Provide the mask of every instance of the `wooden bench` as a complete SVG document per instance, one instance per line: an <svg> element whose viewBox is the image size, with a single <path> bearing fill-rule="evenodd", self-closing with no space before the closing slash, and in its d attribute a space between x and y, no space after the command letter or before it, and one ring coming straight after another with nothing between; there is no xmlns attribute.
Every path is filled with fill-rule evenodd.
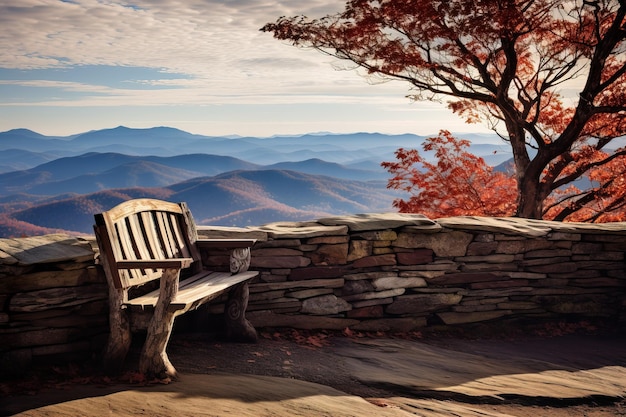
<svg viewBox="0 0 626 417"><path fill-rule="evenodd" d="M108 211L96 215L94 228L100 251L100 258L109 286L109 304L110 336L104 354L104 365L106 370L119 371L130 348L132 330L147 330L146 339L140 356L139 371L151 377L177 377L176 371L167 356L166 349L175 317L212 300L228 291L225 313L227 337L240 341L256 341L257 333L244 316L248 301L248 282L259 273L247 271L250 261L250 247L255 243L255 239L198 239L194 221L186 203L177 204L153 199L136 199L124 202ZM230 272L217 272L204 269L200 254L202 248L231 248Z"/></svg>

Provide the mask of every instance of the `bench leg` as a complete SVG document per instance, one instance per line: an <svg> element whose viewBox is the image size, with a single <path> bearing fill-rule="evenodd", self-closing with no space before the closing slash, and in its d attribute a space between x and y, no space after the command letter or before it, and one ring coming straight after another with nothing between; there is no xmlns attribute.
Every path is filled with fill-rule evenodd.
<svg viewBox="0 0 626 417"><path fill-rule="evenodd" d="M118 374L121 372L123 365L131 344L131 334L129 318L126 310L122 308L122 301L124 297L124 291L112 288L109 290L109 322L110 332L107 344L103 356L103 365L105 372L112 374Z"/></svg>
<svg viewBox="0 0 626 417"><path fill-rule="evenodd" d="M169 360L166 349L172 330L175 316L174 312L169 311L169 302L164 300L170 300L174 298L178 290L178 270L174 269L168 269L164 271L161 281L159 301L155 307L154 313L148 326L146 340L142 349L139 366L139 371L144 374L149 378L177 378L177 374L176 370Z"/></svg>
<svg viewBox="0 0 626 417"><path fill-rule="evenodd" d="M258 337L256 331L252 325L245 317L245 313L248 304L249 294L248 283L245 282L235 287L229 292L229 296L225 308L225 315L226 335L229 340L241 342L256 342Z"/></svg>

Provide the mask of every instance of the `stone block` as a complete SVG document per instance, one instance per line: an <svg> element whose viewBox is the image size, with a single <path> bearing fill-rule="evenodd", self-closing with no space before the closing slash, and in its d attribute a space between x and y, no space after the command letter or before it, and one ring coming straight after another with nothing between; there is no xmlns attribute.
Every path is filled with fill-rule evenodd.
<svg viewBox="0 0 626 417"><path fill-rule="evenodd" d="M452 325L473 323L492 320L500 318L513 313L507 310L492 310L494 311L472 312L445 312L437 313L437 316L447 325Z"/></svg>
<svg viewBox="0 0 626 417"><path fill-rule="evenodd" d="M496 297L508 297L518 295L526 295L531 294L531 295L536 293L536 289L532 287L516 287L514 288L498 288L490 289L472 290L468 290L472 297L483 297L487 298Z"/></svg>
<svg viewBox="0 0 626 417"><path fill-rule="evenodd" d="M302 268L292 270L289 276L289 280L295 281L315 279L325 279L342 277L352 271L352 268L348 266L318 266L314 267Z"/></svg>
<svg viewBox="0 0 626 417"><path fill-rule="evenodd" d="M399 252L396 254L398 265L414 265L427 264L433 261L434 252L429 249L419 249L409 252Z"/></svg>
<svg viewBox="0 0 626 417"><path fill-rule="evenodd" d="M86 262L94 260L95 254L90 243L82 239L75 238L64 234L49 234L49 235L10 239L0 239L0 263L5 264L30 265L59 263L68 261L77 262Z"/></svg>
<svg viewBox="0 0 626 417"><path fill-rule="evenodd" d="M260 275L258 280L261 282L283 282L287 280L287 275L279 274L275 274L264 272L263 271Z"/></svg>
<svg viewBox="0 0 626 417"><path fill-rule="evenodd" d="M351 310L352 308L351 304L342 299L337 297L333 294L328 294L303 300L302 303L301 313L305 314L320 315L332 315Z"/></svg>
<svg viewBox="0 0 626 417"><path fill-rule="evenodd" d="M518 262L512 263L504 263L500 264L496 263L467 263L462 265L460 269L464 272L468 273L473 272L492 272L496 273L511 272L518 271L519 269Z"/></svg>
<svg viewBox="0 0 626 417"><path fill-rule="evenodd" d="M303 255L302 251L293 248L279 247L271 247L273 248L255 249L251 252L253 258L270 257L298 257Z"/></svg>
<svg viewBox="0 0 626 417"><path fill-rule="evenodd" d="M585 234L583 241L595 242L599 242L614 243L623 244L626 240L626 236L623 232L624 232L623 225L622 227L622 234L610 234L606 233L592 234Z"/></svg>
<svg viewBox="0 0 626 417"><path fill-rule="evenodd" d="M482 243L493 242L495 241L495 235L490 233L477 233L474 238L474 242Z"/></svg>
<svg viewBox="0 0 626 417"><path fill-rule="evenodd" d="M528 279L539 280L547 278L547 274L543 273L520 272L503 272L502 271L501 276L506 277L513 279Z"/></svg>
<svg viewBox="0 0 626 417"><path fill-rule="evenodd" d="M372 250L372 255L377 255L390 254L394 253L394 250L392 248L388 247L374 247Z"/></svg>
<svg viewBox="0 0 626 417"><path fill-rule="evenodd" d="M397 240L394 242L394 246L405 248L412 248L417 249L421 248L432 249L437 257L446 257L465 256L469 245L472 241L473 237L471 234L457 231L452 232L443 232L432 234L400 233Z"/></svg>
<svg viewBox="0 0 626 417"><path fill-rule="evenodd" d="M562 262L558 263L553 263L544 265L528 266L525 269L530 272L551 274L552 273L567 273L576 271L579 267L573 262Z"/></svg>
<svg viewBox="0 0 626 417"><path fill-rule="evenodd" d="M624 252L619 252L601 251L603 252L592 253L581 255L576 255L572 257L572 260L577 261L624 261Z"/></svg>
<svg viewBox="0 0 626 417"><path fill-rule="evenodd" d="M482 242L477 242L475 241L469 244L467 252L467 256L482 256L494 254L497 251L498 243L494 241Z"/></svg>
<svg viewBox="0 0 626 417"><path fill-rule="evenodd" d="M283 298L285 294L285 290L276 290L274 291L270 291L250 293L249 298L249 302L265 301Z"/></svg>
<svg viewBox="0 0 626 417"><path fill-rule="evenodd" d="M498 243L497 253L513 254L524 253L533 251L544 250L548 250L555 249L557 244L556 242L552 242L544 239L526 239L528 240L512 241L502 241Z"/></svg>
<svg viewBox="0 0 626 417"><path fill-rule="evenodd" d="M298 268L303 268L309 266L311 263L311 259L303 256L288 256L266 257L253 256L250 263L251 268L291 268L289 269ZM225 263L220 264L225 266Z"/></svg>
<svg viewBox="0 0 626 417"><path fill-rule="evenodd" d="M246 228L222 226L205 226L197 225L197 231L199 238L210 239L256 239L258 240L257 244L263 243L268 240L268 236L265 232L251 228Z"/></svg>
<svg viewBox="0 0 626 417"><path fill-rule="evenodd" d="M77 335L81 330L70 328L58 328L54 329L38 329L26 330L18 332L2 334L3 346L6 348L21 348L54 344L62 344L67 342L70 340L75 340Z"/></svg>
<svg viewBox="0 0 626 417"><path fill-rule="evenodd" d="M399 288L400 289L385 290L385 291L357 294L341 297L345 300L350 302L355 301L370 300L375 299L379 299L398 296L405 293L405 289Z"/></svg>
<svg viewBox="0 0 626 417"><path fill-rule="evenodd" d="M384 255L369 256L364 258L361 258L353 262L353 267L358 268L366 268L380 266L385 266L396 265L396 254L388 254Z"/></svg>
<svg viewBox="0 0 626 417"><path fill-rule="evenodd" d="M301 300L304 299L327 294L333 294L333 288L317 288L315 289L309 289L286 292L286 296L290 298L296 298Z"/></svg>
<svg viewBox="0 0 626 417"><path fill-rule="evenodd" d="M573 286L582 287L626 287L626 280L606 277L587 277L585 278L571 279L569 283Z"/></svg>
<svg viewBox="0 0 626 417"><path fill-rule="evenodd" d="M582 237L580 233L557 232L556 232L553 232L547 235L549 240L558 241L580 241Z"/></svg>
<svg viewBox="0 0 626 417"><path fill-rule="evenodd" d="M427 287L426 279L417 277L411 278L391 277L385 277L379 278L372 280L372 284L373 288L377 291L392 289L397 288L408 288Z"/></svg>
<svg viewBox="0 0 626 417"><path fill-rule="evenodd" d="M470 289L483 289L506 288L521 287L525 287L529 284L528 280L519 279L515 280L504 280L488 282L478 282L470 284Z"/></svg>
<svg viewBox="0 0 626 417"><path fill-rule="evenodd" d="M351 295L369 292L376 290L372 284L369 280L346 280L346 281L342 290L342 295Z"/></svg>
<svg viewBox="0 0 626 417"><path fill-rule="evenodd" d="M322 225L318 222L276 222L263 225L256 229L267 233L267 236L272 239L302 239L322 236L326 237L328 236L347 235L348 231L348 226L326 226Z"/></svg>
<svg viewBox="0 0 626 417"><path fill-rule="evenodd" d="M348 247L348 243L343 244L332 244L322 245L316 250L310 254L311 261L315 265L344 265L347 263Z"/></svg>
<svg viewBox="0 0 626 417"><path fill-rule="evenodd" d="M389 229L393 229L405 226L412 226L418 228L422 228L425 230L438 230L442 227L435 222L420 214L400 213L391 212L387 213L368 213L318 219L318 222L325 225L347 225L351 232L375 231Z"/></svg>
<svg viewBox="0 0 626 417"><path fill-rule="evenodd" d="M583 242L578 242L573 244L572 249L572 254L578 255L579 254L584 254L597 253L603 251L603 246L601 243Z"/></svg>
<svg viewBox="0 0 626 417"><path fill-rule="evenodd" d="M349 236L320 236L318 237L310 238L306 240L307 244L315 245L322 244L347 244L350 240Z"/></svg>
<svg viewBox="0 0 626 417"><path fill-rule="evenodd" d="M488 304L468 305L464 304L462 305L452 306L452 311L457 312L467 313L487 311L492 311L497 309L496 304Z"/></svg>
<svg viewBox="0 0 626 417"><path fill-rule="evenodd" d="M367 307L371 306L391 304L394 300L391 296L387 298L380 298L367 300L357 301L352 301L351 303L353 307L353 309Z"/></svg>
<svg viewBox="0 0 626 417"><path fill-rule="evenodd" d="M465 285L478 282L495 281L502 280L501 276L496 274L487 272L481 273L456 273L440 275L427 280L430 285Z"/></svg>
<svg viewBox="0 0 626 417"><path fill-rule="evenodd" d="M497 305L499 309L518 310L527 310L536 309L539 305L531 301L508 301L506 302L498 303Z"/></svg>
<svg viewBox="0 0 626 417"><path fill-rule="evenodd" d="M456 257L454 261L465 263L475 263L498 264L506 264L511 263L515 260L515 256L511 254L491 254L493 255L475 256L468 256Z"/></svg>
<svg viewBox="0 0 626 417"><path fill-rule="evenodd" d="M270 248L281 247L285 248L292 247L296 248L302 245L302 241L299 239L278 239L280 240L257 241L253 247L252 252L253 254L257 249Z"/></svg>
<svg viewBox="0 0 626 417"><path fill-rule="evenodd" d="M389 242L397 239L397 233L393 230L377 230L371 231L358 233L354 233L351 237L352 239L357 240L380 241L385 241Z"/></svg>
<svg viewBox="0 0 626 417"><path fill-rule="evenodd" d="M308 289L313 288L340 288L344 286L344 280L340 278L334 279L316 279L297 281L289 281L273 283L254 283L249 285L249 289L250 293L278 290L300 288Z"/></svg>
<svg viewBox="0 0 626 417"><path fill-rule="evenodd" d="M247 311L271 310L275 312L279 311L286 312L297 312L301 310L302 304L301 300L287 297L266 301L250 302L248 305ZM209 304L210 311L214 314L223 313L225 305L221 304L221 309L218 311L213 310L214 304Z"/></svg>
<svg viewBox="0 0 626 417"><path fill-rule="evenodd" d="M543 250L539 250L529 251L524 254L524 259L541 258L547 258L570 257L573 251L565 249L545 249Z"/></svg>
<svg viewBox="0 0 626 417"><path fill-rule="evenodd" d="M373 305L375 306L370 306L358 308L358 309L354 308L346 313L347 318L355 318L359 319L370 318L379 318L384 316L384 310L382 305Z"/></svg>
<svg viewBox="0 0 626 417"><path fill-rule="evenodd" d="M345 275L343 277L346 281L359 280L373 279L391 276L399 276L395 273L392 273L380 271L376 271L372 272L365 272Z"/></svg>
<svg viewBox="0 0 626 417"><path fill-rule="evenodd" d="M463 297L458 294L411 294L413 295L408 295L397 297L393 303L387 306L385 310L387 314L403 315L410 314L421 314L445 309L453 305L459 304Z"/></svg>
<svg viewBox="0 0 626 417"><path fill-rule="evenodd" d="M53 270L30 273L22 275L8 276L0 279L0 293L10 294L11 293L35 291L59 287L74 287L92 283L98 283L102 282L98 276L89 273L86 268L81 270L73 270L61 271Z"/></svg>
<svg viewBox="0 0 626 417"><path fill-rule="evenodd" d="M373 247L372 242L363 240L357 241L352 240L349 244L349 249L347 259L348 261L352 261L369 256L372 254Z"/></svg>
<svg viewBox="0 0 626 417"><path fill-rule="evenodd" d="M30 312L67 307L71 307L108 298L108 290L107 286L100 284L86 286L62 288L53 288L42 290L15 294L10 300L9 311L16 312Z"/></svg>

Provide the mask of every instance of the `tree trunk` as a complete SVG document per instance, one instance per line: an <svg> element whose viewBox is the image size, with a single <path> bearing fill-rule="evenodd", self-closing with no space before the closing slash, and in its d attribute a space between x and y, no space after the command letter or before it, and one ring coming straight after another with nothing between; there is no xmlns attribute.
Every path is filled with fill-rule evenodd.
<svg viewBox="0 0 626 417"><path fill-rule="evenodd" d="M543 209L542 211L543 203L543 199L540 192L538 181L534 180L527 175L525 175L519 183L518 181L518 204L516 216L519 217L531 219L542 219Z"/></svg>
<svg viewBox="0 0 626 417"><path fill-rule="evenodd" d="M178 292L178 276L180 271L177 269L166 269L161 278L159 298L153 315L147 330L147 336L141 354L139 366L139 371L149 377L166 378L166 377L177 378L177 372L169 360L166 351L167 344L170 337L174 321L175 315L169 308L169 302L175 298Z"/></svg>

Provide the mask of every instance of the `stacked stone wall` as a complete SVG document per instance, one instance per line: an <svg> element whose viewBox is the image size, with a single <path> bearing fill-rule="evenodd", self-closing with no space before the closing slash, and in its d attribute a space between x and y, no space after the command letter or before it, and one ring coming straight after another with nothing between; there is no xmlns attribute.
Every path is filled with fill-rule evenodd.
<svg viewBox="0 0 626 417"><path fill-rule="evenodd" d="M19 374L28 369L32 363L49 361L50 357L74 359L88 357L99 350L108 336L108 291L104 275L95 264L94 239L87 240L61 235L49 235L37 237L18 239L0 239L0 374L4 376Z"/></svg>
<svg viewBox="0 0 626 417"><path fill-rule="evenodd" d="M241 232L225 229L200 229L204 236L256 237L259 241L252 252L252 268L262 272L259 281L251 284L248 316L255 326L282 326L300 328L350 329L365 331L409 331L433 325L456 325L512 318L545 319L582 318L586 317L624 319L626 292L625 256L626 246L626 224L605 225L569 224L518 219L455 218L441 219L436 222L414 215L392 214L331 218L305 223L278 223ZM226 255L214 253L205 260L209 263L223 264ZM211 306L212 312L220 312L224 307L219 304Z"/></svg>
<svg viewBox="0 0 626 417"><path fill-rule="evenodd" d="M305 329L351 329L357 331L413 331L429 326L453 326L474 323L496 324L506 319L550 320L596 318L623 325L626 321L626 223L597 225L560 223L514 219L458 217L433 221L421 216L389 213L328 218L312 222L280 223L248 228L198 227L200 237L257 238L257 242L252 251L251 269L260 271L260 275L250 286L250 299L247 316L256 327L289 327ZM0 239L0 374L7 375L25 370L31 363L58 356L71 358L98 355L108 335L108 291L104 275L97 263L97 248L93 238L81 239L60 234L20 239ZM204 254L204 262L218 269L228 265L228 253L214 251ZM216 301L200 308L211 313L222 313L224 302Z"/></svg>

